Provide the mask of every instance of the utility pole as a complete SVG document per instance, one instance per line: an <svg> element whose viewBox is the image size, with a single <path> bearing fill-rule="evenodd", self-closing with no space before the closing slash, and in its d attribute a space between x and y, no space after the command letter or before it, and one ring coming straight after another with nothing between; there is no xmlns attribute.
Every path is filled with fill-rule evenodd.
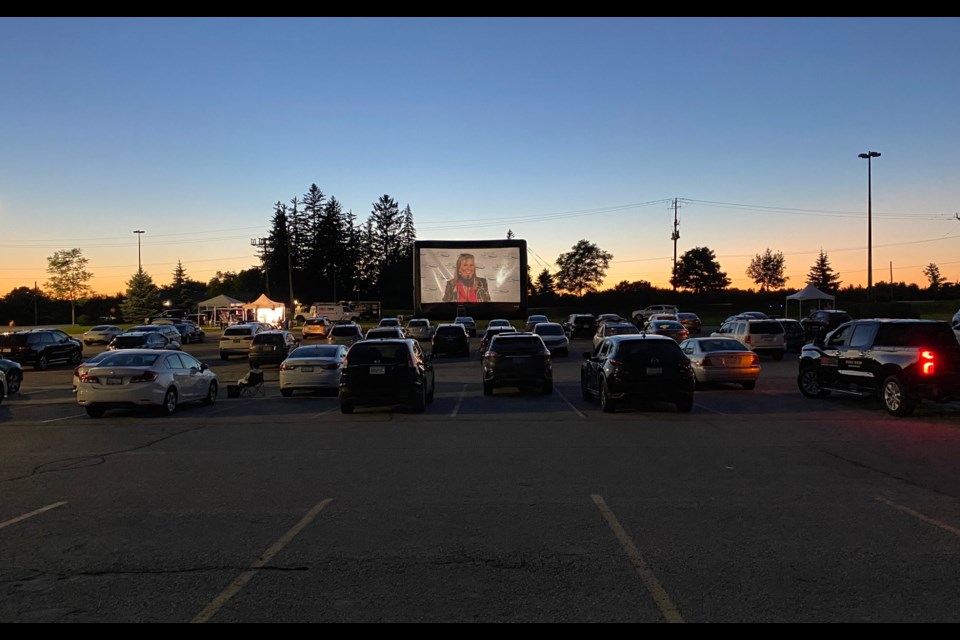
<svg viewBox="0 0 960 640"><path fill-rule="evenodd" d="M677 242L680 236L679 232L678 209L678 199L674 198L673 206L674 210L674 214L673 231L671 237L674 245L673 252L673 267L671 281L676 274L677 254ZM673 286L674 292L676 289L675 283Z"/></svg>

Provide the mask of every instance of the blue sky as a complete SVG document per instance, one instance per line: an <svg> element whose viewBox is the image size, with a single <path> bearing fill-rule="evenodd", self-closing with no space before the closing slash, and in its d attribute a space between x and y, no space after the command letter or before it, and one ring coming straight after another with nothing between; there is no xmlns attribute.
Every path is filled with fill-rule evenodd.
<svg viewBox="0 0 960 640"><path fill-rule="evenodd" d="M137 229L141 229L143 267L159 285L168 283L179 258L192 278L206 281L218 270L240 270L258 264L250 239L266 235L274 203L302 195L313 182L363 221L383 193L411 207L420 239L504 238L508 229L527 240L534 274L583 237L615 255L605 284L642 279L665 286L672 261L673 198L681 198L679 254L698 245L711 247L736 287L754 286L744 272L752 256L768 248L785 253L789 289L799 288L821 248L845 284L867 282L867 163L856 155L873 149L883 154L873 162L873 281L893 279L927 284L921 269L933 261L948 281L960 280L960 161L954 148L960 137L960 18L89 18L4 18L0 26L0 294L46 280L46 258L58 249L82 248L98 293L120 292L137 267Z"/></svg>

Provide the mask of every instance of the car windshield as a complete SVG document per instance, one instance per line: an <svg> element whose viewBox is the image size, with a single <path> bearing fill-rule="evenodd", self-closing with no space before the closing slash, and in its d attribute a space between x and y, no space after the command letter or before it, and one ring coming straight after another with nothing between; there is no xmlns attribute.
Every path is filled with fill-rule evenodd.
<svg viewBox="0 0 960 640"><path fill-rule="evenodd" d="M129 334L125 335L120 335L115 337L112 342L112 345L117 348L132 348L144 344L146 338L146 334Z"/></svg>
<svg viewBox="0 0 960 640"><path fill-rule="evenodd" d="M310 319L306 320L305 325L323 325L324 321L321 319Z"/></svg>

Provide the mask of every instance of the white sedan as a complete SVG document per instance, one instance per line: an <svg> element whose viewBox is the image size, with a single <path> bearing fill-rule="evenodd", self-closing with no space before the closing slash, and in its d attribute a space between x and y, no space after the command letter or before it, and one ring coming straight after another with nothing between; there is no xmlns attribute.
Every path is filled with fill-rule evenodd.
<svg viewBox="0 0 960 640"><path fill-rule="evenodd" d="M96 344L109 344L113 338L123 332L123 329L114 325L97 325L82 334L82 339L83 343L89 346Z"/></svg>
<svg viewBox="0 0 960 640"><path fill-rule="evenodd" d="M279 383L282 396L289 397L293 395L294 390L339 390L340 374L348 349L345 345L328 344L330 345L304 345L293 350L281 364L279 368Z"/></svg>
<svg viewBox="0 0 960 640"><path fill-rule="evenodd" d="M180 404L190 401L201 401L206 404L212 404L216 401L218 389L217 376L208 366L187 353L141 349L127 349L112 352L93 367L80 372L77 393L78 402L91 417L101 417L107 409L115 408L156 407L163 414L168 415L174 412Z"/></svg>

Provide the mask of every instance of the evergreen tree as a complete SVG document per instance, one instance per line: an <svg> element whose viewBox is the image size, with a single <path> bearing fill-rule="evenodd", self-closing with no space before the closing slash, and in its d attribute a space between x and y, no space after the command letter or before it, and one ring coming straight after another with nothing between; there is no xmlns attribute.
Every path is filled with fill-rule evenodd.
<svg viewBox="0 0 960 640"><path fill-rule="evenodd" d="M934 263L930 263L923 269L923 273L927 276L929 283L929 290L934 293L938 292L944 283L944 279L942 277L938 266Z"/></svg>
<svg viewBox="0 0 960 640"><path fill-rule="evenodd" d="M192 309L199 299L199 296L203 294L205 287L202 283L191 280L187 277L186 271L179 258L174 271L171 284L169 288L173 305L177 308Z"/></svg>
<svg viewBox="0 0 960 640"><path fill-rule="evenodd" d="M714 252L707 247L696 247L684 253L678 260L675 271L670 281L673 286L688 289L696 293L722 290L729 286L730 281L725 272L721 271Z"/></svg>
<svg viewBox="0 0 960 640"><path fill-rule="evenodd" d="M126 298L121 302L120 307L123 318L126 322L144 322L146 318L156 313L160 306L160 296L159 291L152 279L146 272L141 270L134 274L127 282Z"/></svg>
<svg viewBox="0 0 960 640"><path fill-rule="evenodd" d="M554 282L554 278L547 268L544 268L537 277L536 282L536 291L538 295L545 299L552 299L556 297L557 293Z"/></svg>
<svg viewBox="0 0 960 640"><path fill-rule="evenodd" d="M760 291L764 292L770 289L781 289L789 278L784 276L785 260L782 252L773 253L768 247L764 254L756 254L746 271L746 275L752 278L756 284L760 286Z"/></svg>
<svg viewBox="0 0 960 640"><path fill-rule="evenodd" d="M305 259L306 271L310 276L299 289L301 298L309 303L325 300L331 287L327 275L328 261L333 252L332 243L336 240L329 232L325 211L326 197L316 184L312 184L303 198L303 207L309 239Z"/></svg>
<svg viewBox="0 0 960 640"><path fill-rule="evenodd" d="M827 254L821 249L818 258L808 273L806 282L827 293L834 293L840 288L841 282L839 274L834 272L829 263Z"/></svg>
<svg viewBox="0 0 960 640"><path fill-rule="evenodd" d="M272 299L287 300L290 296L288 258L290 243L287 226L288 207L279 200L274 206L274 213L265 251L264 263L267 270L268 282L267 288ZM292 266L292 256L289 263Z"/></svg>
<svg viewBox="0 0 960 640"><path fill-rule="evenodd" d="M605 274L613 255L603 250L585 239L581 239L573 246L571 251L560 255L556 262L559 268L555 278L557 288L574 293L581 297L585 291L590 292L596 291L597 287L602 284Z"/></svg>

